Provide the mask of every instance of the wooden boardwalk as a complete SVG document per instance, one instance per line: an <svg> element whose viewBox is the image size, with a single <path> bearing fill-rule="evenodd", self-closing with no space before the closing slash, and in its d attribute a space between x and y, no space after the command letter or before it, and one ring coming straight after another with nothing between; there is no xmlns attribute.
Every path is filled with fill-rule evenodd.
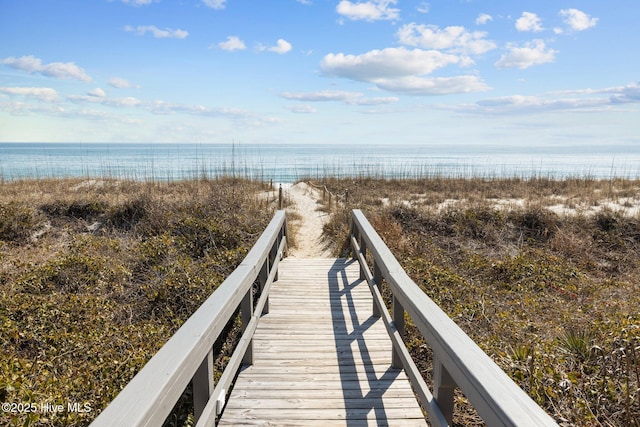
<svg viewBox="0 0 640 427"><path fill-rule="evenodd" d="M243 368L236 381L219 424L223 426L262 425L284 426L291 425L338 425L347 426L374 425L423 426L427 424L403 370L391 368L392 344L381 319L372 316L372 298L367 283L359 278L359 264L353 260L337 259L299 259L287 258L280 263L279 280L273 283L270 293L270 312L261 318L254 336L254 365Z"/></svg>

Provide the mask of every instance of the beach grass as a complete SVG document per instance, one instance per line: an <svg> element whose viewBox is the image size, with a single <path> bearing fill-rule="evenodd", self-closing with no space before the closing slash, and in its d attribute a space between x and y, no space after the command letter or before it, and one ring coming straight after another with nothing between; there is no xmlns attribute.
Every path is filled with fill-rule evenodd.
<svg viewBox="0 0 640 427"><path fill-rule="evenodd" d="M113 180L76 179L11 181L0 184L0 325L2 332L0 343L0 402L61 406L65 409L58 414L48 410L3 412L1 425L70 426L87 425L116 395L239 263L260 235L273 214L273 209L255 195L266 188L261 182L229 178L179 181L166 183ZM234 318L216 348L216 370L220 373L233 348L237 324ZM190 391L188 390L165 425L185 425L188 421ZM87 412L67 411L69 405L79 404Z"/></svg>
<svg viewBox="0 0 640 427"><path fill-rule="evenodd" d="M558 180L548 177L481 178L436 176L395 179L364 177L343 179L329 178L315 179L335 194L324 236L335 245L336 255L346 256L350 208L361 208L415 282L451 316L524 390L562 425L591 426L635 426L640 418L640 215L640 180L573 178ZM272 217L277 197L261 182L225 176L203 177L165 182L91 178L71 179L15 180L0 183L0 401L11 402L90 405L89 413L9 414L9 425L86 426L239 263ZM431 368L429 347L408 320L404 340L428 381ZM216 347L216 369L219 374L233 347L237 325L235 318ZM482 425L461 394L456 395L456 425ZM165 425L188 425L189 389Z"/></svg>
<svg viewBox="0 0 640 427"><path fill-rule="evenodd" d="M350 208L361 208L414 281L521 387L562 425L589 426L638 426L640 417L640 218L638 214L640 180L599 180L588 178L558 180L540 177L526 179L481 179L477 178L409 180L361 179L349 180L326 179L323 183L339 197L349 191L349 205L333 208L334 216L325 228L325 235L336 243L336 254L346 256L349 213ZM431 373L431 355L429 347L409 320L405 341L429 384ZM454 420L457 425L483 425L461 395L457 394Z"/></svg>

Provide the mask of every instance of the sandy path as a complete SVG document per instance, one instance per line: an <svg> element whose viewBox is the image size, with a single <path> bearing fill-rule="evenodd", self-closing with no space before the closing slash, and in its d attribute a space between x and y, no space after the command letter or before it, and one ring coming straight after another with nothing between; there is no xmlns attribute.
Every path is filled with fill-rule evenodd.
<svg viewBox="0 0 640 427"><path fill-rule="evenodd" d="M295 205L289 208L300 215L301 219L292 219L292 224L296 230L296 241L297 247L290 248L289 252L289 256L299 258L325 258L332 257L331 251L327 248L322 236L323 225L329 218L328 214L319 210L320 205L318 201L321 198L318 191L305 183L301 182L286 189L289 198Z"/></svg>

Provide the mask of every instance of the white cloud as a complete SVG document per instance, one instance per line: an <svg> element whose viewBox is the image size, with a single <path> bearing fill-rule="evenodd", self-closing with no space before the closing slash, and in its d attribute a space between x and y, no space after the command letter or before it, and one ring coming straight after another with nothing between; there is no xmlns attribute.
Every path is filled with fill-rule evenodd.
<svg viewBox="0 0 640 427"><path fill-rule="evenodd" d="M610 95L611 102L616 104L625 103L640 103L640 82L635 82L624 86L610 87L602 89L594 89L572 90L553 92L557 95L564 95L568 96L573 95L582 95L605 94Z"/></svg>
<svg viewBox="0 0 640 427"><path fill-rule="evenodd" d="M356 98L350 102L346 102L349 104L363 106L374 106L391 104L399 101L399 97L378 97L366 98Z"/></svg>
<svg viewBox="0 0 640 427"><path fill-rule="evenodd" d="M424 14L429 13L430 9L430 7L429 3L425 2L422 2L417 6L416 10L419 12Z"/></svg>
<svg viewBox="0 0 640 427"><path fill-rule="evenodd" d="M305 114L312 114L317 112L317 110L313 107L307 104L302 104L300 105L288 106L287 109L294 113Z"/></svg>
<svg viewBox="0 0 640 427"><path fill-rule="evenodd" d="M23 97L36 99L40 101L47 102L55 102L59 100L59 96L56 90L49 88L25 87L0 87L0 93L12 96L23 96Z"/></svg>
<svg viewBox="0 0 640 427"><path fill-rule="evenodd" d="M344 101L358 97L363 95L357 92L325 90L326 91L310 92L285 92L280 95L284 98L291 100L313 102L336 101Z"/></svg>
<svg viewBox="0 0 640 427"><path fill-rule="evenodd" d="M384 20L398 20L400 9L389 7L396 4L398 0L373 0L362 2L353 3L347 0L342 0L336 7L336 12L341 15L351 20L363 20L373 22L371 21Z"/></svg>
<svg viewBox="0 0 640 427"><path fill-rule="evenodd" d="M417 49L409 50L403 47L397 48L388 48L381 50L373 50L361 55L329 54L324 57L320 66L324 74L348 78L354 80L371 82L381 78L394 78L406 76L428 74L439 68L452 64L460 63L460 58L454 55L446 54L438 51Z"/></svg>
<svg viewBox="0 0 640 427"><path fill-rule="evenodd" d="M297 2L302 4L305 5L311 5L312 3L312 1L310 0L296 0Z"/></svg>
<svg viewBox="0 0 640 427"><path fill-rule="evenodd" d="M310 102L328 102L332 101L337 102L342 102L349 105L381 105L393 103L399 100L397 97L379 97L367 98L363 93L350 91L346 91L324 90L325 91L311 92L285 92L280 95L284 98L291 100Z"/></svg>
<svg viewBox="0 0 640 427"><path fill-rule="evenodd" d="M11 67L31 74L38 73L50 77L61 79L76 79L85 82L92 82L91 77L86 74L85 70L79 67L73 62L64 63L60 62L54 62L46 64L42 64L42 60L30 55L18 58L10 57L3 59L2 63Z"/></svg>
<svg viewBox="0 0 640 427"><path fill-rule="evenodd" d="M24 115L39 114L57 117L95 119L108 119L115 122L130 123L136 123L138 119L131 118L136 116L130 111L144 112L155 115L170 115L183 116L178 119L183 121L184 115L227 119L242 127L260 127L280 122L280 118L229 107L210 107L199 105L173 103L160 100L145 101L134 97L111 98L100 88L93 89L84 95L71 95L64 97L59 95L54 89L48 88L20 87L0 87L0 110L14 115ZM87 106L96 106L100 108L93 109ZM111 112L104 109L111 108ZM11 98L6 101L5 97Z"/></svg>
<svg viewBox="0 0 640 427"><path fill-rule="evenodd" d="M153 0L122 0L122 3L129 5L140 6L152 4Z"/></svg>
<svg viewBox="0 0 640 427"><path fill-rule="evenodd" d="M121 89L125 88L129 88L133 86L132 85L128 80L122 78L116 77L112 77L114 78L109 79L108 84L113 87Z"/></svg>
<svg viewBox="0 0 640 427"><path fill-rule="evenodd" d="M228 36L226 41L218 43L218 47L223 50L230 51L238 50L242 50L246 49L246 45L239 37L235 36Z"/></svg>
<svg viewBox="0 0 640 427"><path fill-rule="evenodd" d="M283 54L287 53L291 51L292 47L291 43L283 39L278 39L276 46L270 47L266 49L269 51L274 52L279 54Z"/></svg>
<svg viewBox="0 0 640 427"><path fill-rule="evenodd" d="M97 96L90 94L88 95L72 95L67 97L68 100L74 103L79 104L88 102L89 103L106 105L107 106L119 108L120 107L135 107L140 106L144 103L142 101L136 98L132 97L116 98L112 98Z"/></svg>
<svg viewBox="0 0 640 427"><path fill-rule="evenodd" d="M446 49L473 54L481 54L494 49L498 46L493 42L485 39L488 33L479 31L470 32L462 26L450 26L442 29L434 25L426 25L411 23L402 26L396 33L400 43L412 46L430 49Z"/></svg>
<svg viewBox="0 0 640 427"><path fill-rule="evenodd" d="M564 22L574 31L582 31L595 26L597 24L598 18L592 18L588 15L580 10L571 8L572 9L562 9L559 14L564 18Z"/></svg>
<svg viewBox="0 0 640 427"><path fill-rule="evenodd" d="M490 87L476 76L467 76L439 77L435 78L414 76L408 76L396 79L383 79L377 82L379 88L394 92L411 95L429 96L434 95L442 95L458 93L467 93L485 91L490 90Z"/></svg>
<svg viewBox="0 0 640 427"><path fill-rule="evenodd" d="M477 26L478 25L483 25L493 20L493 17L491 15L484 13L480 13L475 22Z"/></svg>
<svg viewBox="0 0 640 427"><path fill-rule="evenodd" d="M623 87L610 88L606 91L613 94L611 98L612 102L619 103L640 103L640 83L633 83Z"/></svg>
<svg viewBox="0 0 640 427"><path fill-rule="evenodd" d="M93 96L95 97L102 98L106 97L106 92L102 89L100 88L96 88L86 93L89 96Z"/></svg>
<svg viewBox="0 0 640 427"><path fill-rule="evenodd" d="M101 105L114 108L133 108L148 112L157 115L162 115L185 114L194 116L217 117L226 117L246 126L260 126L279 122L278 118L266 116L235 108L223 107L208 107L200 105L182 104L173 103L161 100L145 101L134 97L114 98L83 95L73 95L67 97L67 100L79 105L87 103Z"/></svg>
<svg viewBox="0 0 640 427"><path fill-rule="evenodd" d="M378 88L392 92L415 95L437 95L472 92L488 90L490 88L476 76L463 76L430 78L425 76L436 70L452 64L467 64L467 58L440 52L436 50L408 49L402 47L375 50L359 55L330 54L325 56L321 63L321 69L324 74L342 77L357 81L374 83Z"/></svg>
<svg viewBox="0 0 640 427"><path fill-rule="evenodd" d="M544 29L541 24L541 19L534 13L524 11L520 18L516 20L515 26L517 30L523 32L528 31L539 32Z"/></svg>
<svg viewBox="0 0 640 427"><path fill-rule="evenodd" d="M536 39L526 43L521 47L514 44L508 44L507 47L509 51L500 58L494 65L499 68L511 68L516 67L521 69L525 69L534 65L538 65L555 61L556 51L547 47L542 39Z"/></svg>
<svg viewBox="0 0 640 427"><path fill-rule="evenodd" d="M476 114L497 114L504 115L542 113L557 111L600 111L611 103L605 98L586 98L588 99L574 98L548 99L538 96L533 96L513 95L511 96L492 98L479 101L475 104L455 108L457 111Z"/></svg>
<svg viewBox="0 0 640 427"><path fill-rule="evenodd" d="M146 33L150 33L156 38L171 38L182 39L186 38L189 34L187 31L179 29L160 29L157 27L152 25L146 26L140 26L134 27L127 25L125 27L125 31L134 33L141 36L145 35Z"/></svg>
<svg viewBox="0 0 640 427"><path fill-rule="evenodd" d="M538 96L515 95L485 99L472 104L466 104L454 106L448 105L441 105L436 108L463 113L489 115L518 115L525 114L569 111L594 112L600 112L609 110L621 104L640 104L640 83L631 83L625 86L611 87L600 89L589 89L558 91L548 93Z"/></svg>
<svg viewBox="0 0 640 427"><path fill-rule="evenodd" d="M203 4L208 7L214 9L224 9L226 4L226 0L202 0Z"/></svg>

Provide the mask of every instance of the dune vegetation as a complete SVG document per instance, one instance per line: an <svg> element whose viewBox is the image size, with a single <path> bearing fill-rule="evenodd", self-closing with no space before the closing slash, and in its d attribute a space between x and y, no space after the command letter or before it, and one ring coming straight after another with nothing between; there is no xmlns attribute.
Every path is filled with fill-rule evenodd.
<svg viewBox="0 0 640 427"><path fill-rule="evenodd" d="M0 401L38 407L16 407L0 414L0 424L50 426L86 426L115 396L179 327L216 288L244 257L271 218L273 211L255 196L265 185L249 181L223 178L160 183L113 180L41 180L6 182L0 186ZM229 355L230 343L219 342L217 367L221 367ZM166 425L184 425L186 411L175 410ZM179 405L188 406L189 390ZM55 411L57 405L63 405L63 411Z"/></svg>
<svg viewBox="0 0 640 427"><path fill-rule="evenodd" d="M348 204L331 205L333 216L323 231L338 255L346 255L350 208L361 208L415 282L459 324L493 360L563 426L637 426L640 415L640 206L640 181L576 179L473 179L432 177L428 179L327 179L323 181L334 194L349 192ZM17 181L0 183L0 402L65 405L62 412L2 413L10 425L87 426L243 258L271 218L274 207L255 195L266 189L263 184L242 179L222 178L179 181L166 183L83 179ZM430 349L408 319L405 341L428 381L430 372ZM218 373L232 350L237 325L232 321L224 338L216 346ZM456 395L456 425L482 425L461 394ZM188 389L165 425L190 425ZM66 411L68 404L77 405L86 411Z"/></svg>
<svg viewBox="0 0 640 427"><path fill-rule="evenodd" d="M640 426L640 218L638 214L640 181L576 179L558 180L537 177L529 179L470 179L388 180L366 179L324 181L331 192L342 196L348 190L349 208L360 208L412 278L513 380L562 425L591 426ZM348 209L340 207L324 230L339 254L347 255ZM428 381L430 374L430 349L408 319L405 341ZM482 425L462 396L457 394L454 421L459 425Z"/></svg>

